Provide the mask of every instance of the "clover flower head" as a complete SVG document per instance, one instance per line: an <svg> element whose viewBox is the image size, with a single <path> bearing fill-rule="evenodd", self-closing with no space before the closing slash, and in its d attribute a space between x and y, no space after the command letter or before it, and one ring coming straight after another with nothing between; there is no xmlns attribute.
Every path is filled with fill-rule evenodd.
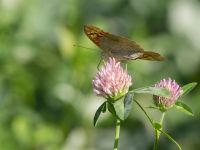
<svg viewBox="0 0 200 150"><path fill-rule="evenodd" d="M132 84L132 79L130 75L128 75L127 70L122 68L120 65L120 62L118 62L114 59L116 58L109 58L108 60L102 67L97 74L92 82L93 84L93 90L96 95L105 97L106 98L111 98L115 99L120 97L127 93L129 88Z"/></svg>
<svg viewBox="0 0 200 150"><path fill-rule="evenodd" d="M170 79L172 78L167 78L169 79L163 79L157 83L156 82L155 87L161 88L165 88L170 91L170 96L168 98L160 96L158 96L154 95L153 97L155 104L159 106L160 105L161 105L165 107L169 107L173 106L173 105L177 100L179 97L183 92L183 91L180 86L175 82L177 81Z"/></svg>

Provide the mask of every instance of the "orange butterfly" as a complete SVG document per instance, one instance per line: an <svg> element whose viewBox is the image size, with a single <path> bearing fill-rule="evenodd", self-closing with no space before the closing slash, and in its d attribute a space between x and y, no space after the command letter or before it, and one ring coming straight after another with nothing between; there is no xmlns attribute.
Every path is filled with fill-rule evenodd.
<svg viewBox="0 0 200 150"><path fill-rule="evenodd" d="M128 39L127 38L111 34L102 30L101 29L91 25L85 25L84 27L84 31L85 33L89 38L91 40L100 48L102 49L102 54L104 59L106 59L109 57L113 57L120 61L127 60L134 60L139 59L157 61L161 61L165 58L158 53L157 53L149 51L144 51L144 49L140 47L137 43Z"/></svg>

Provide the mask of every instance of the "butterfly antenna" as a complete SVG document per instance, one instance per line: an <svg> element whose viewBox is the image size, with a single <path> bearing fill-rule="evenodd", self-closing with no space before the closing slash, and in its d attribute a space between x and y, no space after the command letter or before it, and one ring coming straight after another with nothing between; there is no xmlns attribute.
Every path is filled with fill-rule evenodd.
<svg viewBox="0 0 200 150"><path fill-rule="evenodd" d="M94 49L82 46L81 45L73 44L74 47L84 48L85 49L94 50Z"/></svg>

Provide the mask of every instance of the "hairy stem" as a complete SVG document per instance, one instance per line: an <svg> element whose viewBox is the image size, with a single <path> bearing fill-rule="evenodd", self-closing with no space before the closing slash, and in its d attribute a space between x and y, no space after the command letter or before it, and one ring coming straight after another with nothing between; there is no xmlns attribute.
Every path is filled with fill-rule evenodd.
<svg viewBox="0 0 200 150"><path fill-rule="evenodd" d="M118 145L120 132L120 123L121 123L119 119L116 119L116 124L115 137L114 146L114 150L117 150L118 149Z"/></svg>

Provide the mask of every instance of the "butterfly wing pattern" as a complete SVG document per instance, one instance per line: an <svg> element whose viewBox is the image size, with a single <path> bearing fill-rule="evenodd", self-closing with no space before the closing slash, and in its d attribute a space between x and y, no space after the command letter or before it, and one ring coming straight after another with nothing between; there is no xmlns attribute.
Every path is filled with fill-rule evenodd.
<svg viewBox="0 0 200 150"><path fill-rule="evenodd" d="M91 25L85 25L84 27L84 31L90 40L94 42L101 50L102 48L102 54L105 60L106 59L109 57L114 57L118 60L120 61L127 60L131 60L140 59L149 60L160 61L164 60L164 57L157 53L149 51L144 51L144 49L140 47L137 43L128 39L124 37L114 35L107 32L105 32L99 28L96 27Z"/></svg>

